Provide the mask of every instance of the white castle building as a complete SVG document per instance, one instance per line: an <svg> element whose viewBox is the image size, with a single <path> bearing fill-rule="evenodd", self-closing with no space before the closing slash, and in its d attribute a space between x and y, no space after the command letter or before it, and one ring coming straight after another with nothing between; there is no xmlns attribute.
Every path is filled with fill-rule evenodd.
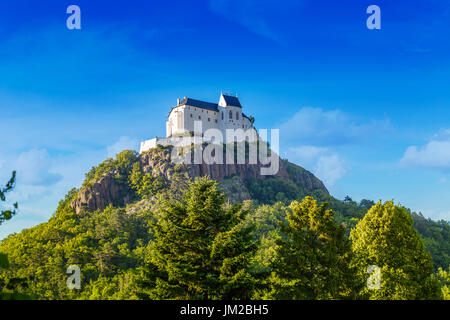
<svg viewBox="0 0 450 320"><path fill-rule="evenodd" d="M170 145L190 145L192 142L191 136L200 136L200 140L195 141L204 142L203 135L207 129L216 129L220 130L224 138L226 137L226 130L229 129L248 131L249 129L254 130L252 122L242 111L242 107L237 96L234 96L221 94L218 104L184 97L181 101L177 98L177 105L173 106L170 110L166 124L166 138L156 138L141 142L140 153L161 145L165 146ZM201 123L201 132L198 132L199 123Z"/></svg>

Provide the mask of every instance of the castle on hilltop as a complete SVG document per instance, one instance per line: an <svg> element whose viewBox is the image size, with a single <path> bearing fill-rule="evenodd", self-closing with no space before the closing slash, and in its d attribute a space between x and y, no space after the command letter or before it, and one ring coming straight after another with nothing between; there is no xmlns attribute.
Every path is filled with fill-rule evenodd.
<svg viewBox="0 0 450 320"><path fill-rule="evenodd" d="M185 97L181 100L177 98L177 105L171 108L166 125L166 138L156 138L141 142L140 151L141 153L150 149L154 148L158 145L177 145L190 144L191 140L183 139L195 135L202 137L206 130L211 129L217 129L221 131L224 138L226 136L226 130L231 129L236 130L240 129L246 131L253 128L253 120L242 112L242 107L237 94L236 96L221 94L218 104L189 98ZM197 131L200 123L201 130Z"/></svg>

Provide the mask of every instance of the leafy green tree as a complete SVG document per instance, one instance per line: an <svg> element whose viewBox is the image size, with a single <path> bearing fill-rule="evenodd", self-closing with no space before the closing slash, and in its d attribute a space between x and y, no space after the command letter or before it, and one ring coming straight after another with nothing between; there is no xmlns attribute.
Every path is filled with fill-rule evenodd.
<svg viewBox="0 0 450 320"><path fill-rule="evenodd" d="M367 208L365 209L370 209L374 204L375 206L375 202L373 200L363 199L361 200L359 205L362 207Z"/></svg>
<svg viewBox="0 0 450 320"><path fill-rule="evenodd" d="M193 182L186 193L183 201L171 202L165 202L162 207L159 220L154 227L156 240L151 246L150 253L151 259L145 271L145 280L141 282L142 291L141 297L156 299L249 299L257 282L251 269L250 264L257 247L252 235L252 226L245 225L244 218L248 212L242 209L241 205L225 206L225 195L218 189L216 181L203 177Z"/></svg>
<svg viewBox="0 0 450 320"><path fill-rule="evenodd" d="M14 188L16 173L17 172L13 171L12 176L5 186L5 187L1 188L0 191L0 201L6 201L6 193L10 191ZM11 211L10 209L6 210L0 208L0 225L5 221L11 219L14 214L16 213L16 209L18 208L18 204L14 203L13 207L15 208ZM1 253L0 254L0 269L9 269L10 265L6 255ZM2 295L0 291L0 299Z"/></svg>
<svg viewBox="0 0 450 320"><path fill-rule="evenodd" d="M424 217L419 213L412 212L411 214L414 221L414 226L419 233L425 246L426 251L430 252L433 258L435 269L442 268L447 268L450 264L450 223L444 220L436 221L431 220Z"/></svg>
<svg viewBox="0 0 450 320"><path fill-rule="evenodd" d="M445 300L450 300L450 271L449 273L450 268L450 266L448 270L445 270L441 268L438 269L438 277L441 283L441 286L443 298Z"/></svg>
<svg viewBox="0 0 450 320"><path fill-rule="evenodd" d="M129 184L135 191L139 196L143 198L147 198L152 196L156 194L165 188L167 184L163 176L154 177L149 173L144 174L142 170L142 166L140 162L135 162L132 167L131 173L128 178Z"/></svg>
<svg viewBox="0 0 450 320"><path fill-rule="evenodd" d="M355 255L353 263L359 270L357 276L361 279L368 279L367 268L372 265L378 267L380 271L380 287L367 286L360 292L364 297L370 299L437 299L441 298L439 282L433 274L433 262L429 253L425 251L421 240L413 225L413 219L404 207L397 205L390 201L384 203L380 201L368 211L366 215L351 232L352 247Z"/></svg>
<svg viewBox="0 0 450 320"><path fill-rule="evenodd" d="M253 116L249 116L249 120L252 127L254 126L255 118Z"/></svg>
<svg viewBox="0 0 450 320"><path fill-rule="evenodd" d="M296 201L292 202L287 213L287 224L281 226L281 230L284 237L277 241L276 256L272 265L273 270L272 289L267 297L279 299L337 299L352 298L357 285L353 276L354 270L350 267L351 257L351 245L345 234L345 227L335 224L333 209L328 208L327 202L319 206L313 197L307 197L300 203Z"/></svg>
<svg viewBox="0 0 450 320"><path fill-rule="evenodd" d="M0 189L0 201L6 201L6 193L12 190L14 186L15 180L16 172L14 171L11 178L6 185L6 186ZM5 220L9 220L15 213L18 206L16 202L13 206L16 209L12 210L4 210L0 208L0 224L2 224ZM9 269L10 265L7 256L4 254L0 253L0 270L3 269ZM0 298L5 297L5 293L0 292ZM0 279L0 287L2 287L2 284Z"/></svg>
<svg viewBox="0 0 450 320"><path fill-rule="evenodd" d="M12 176L5 186L6 187L0 188L0 201L4 202L5 200L6 202L6 193L10 191L14 188L16 176L16 172L14 171L13 170ZM14 209L3 210L0 206L0 224L6 220L12 219L11 218L16 212L17 207L18 209L18 205L19 204L15 203L13 205Z"/></svg>
<svg viewBox="0 0 450 320"><path fill-rule="evenodd" d="M28 288L27 278L11 277L5 277L5 275L0 273L0 300L5 299L29 299L30 297L20 292ZM6 193L12 190L15 185L16 173L17 172L13 171L12 176L4 187L0 189L0 201L6 201ZM13 204L13 209L9 209L5 210L0 208L0 224L7 220L11 219L13 215L15 215L18 208L17 202ZM6 254L0 252L0 271L8 272L9 274L11 268L10 263Z"/></svg>
<svg viewBox="0 0 450 320"><path fill-rule="evenodd" d="M85 181L83 182L83 186L89 185L94 181L100 178L102 175L107 174L114 173L114 178L119 181L125 181L132 170L134 164L138 158L138 152L131 150L124 150L116 155L116 159L109 158L104 161L97 166L92 167L90 171L86 175Z"/></svg>

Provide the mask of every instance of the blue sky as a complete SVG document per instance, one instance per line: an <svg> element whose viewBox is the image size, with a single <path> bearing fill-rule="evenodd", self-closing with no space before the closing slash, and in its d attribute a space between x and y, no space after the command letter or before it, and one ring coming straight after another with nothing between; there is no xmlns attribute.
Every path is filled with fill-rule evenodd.
<svg viewBox="0 0 450 320"><path fill-rule="evenodd" d="M93 166L124 148L137 148L139 140L165 135L165 117L176 99L185 96L217 102L221 90L237 92L247 114L255 116L257 128L280 128L281 155L313 172L323 180L332 194L339 199L349 195L354 199L393 200L434 219L450 219L450 56L450 4L446 1L427 0L393 1L302 1L240 0L178 1L42 1L5 0L0 3L0 180L6 182L12 169L18 170L17 186L9 200L19 202L20 210L16 218L0 226L0 237L48 220L60 200L71 188L80 186L86 172ZM68 30L66 8L72 4L81 6L82 30ZM366 8L374 3L381 8L381 30L368 30Z"/></svg>

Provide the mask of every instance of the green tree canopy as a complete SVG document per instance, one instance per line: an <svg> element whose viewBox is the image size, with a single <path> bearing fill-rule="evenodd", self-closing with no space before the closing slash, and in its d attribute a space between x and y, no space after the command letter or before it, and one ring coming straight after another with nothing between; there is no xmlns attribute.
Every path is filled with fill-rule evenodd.
<svg viewBox="0 0 450 320"><path fill-rule="evenodd" d="M15 170L12 174L12 176L5 186L6 187L0 188L0 201L4 202L5 200L6 202L6 193L10 191L14 188L16 175L16 174ZM13 206L14 208L13 210L7 209L9 210L5 210L0 207L0 226L5 220L9 220L16 212L18 206L16 202ZM6 255L0 253L0 269L8 269L9 267L9 262Z"/></svg>
<svg viewBox="0 0 450 320"><path fill-rule="evenodd" d="M191 184L182 202L165 202L161 209L159 220L154 227L156 239L150 250L151 259L145 271L146 279L141 285L143 290L141 296L154 299L249 299L257 282L254 277L250 267L251 259L255 252L257 247L253 239L251 226L245 225L244 220L247 211L242 209L241 205L225 206L225 195L218 190L216 181L206 178L199 178Z"/></svg>
<svg viewBox="0 0 450 320"><path fill-rule="evenodd" d="M442 268L439 268L438 271L438 277L441 283L442 293L444 301L445 300L450 300L450 265L447 271Z"/></svg>
<svg viewBox="0 0 450 320"><path fill-rule="evenodd" d="M439 283L433 273L433 262L429 253L425 251L421 240L413 225L413 219L404 207L396 205L391 200L383 204L379 202L369 210L365 216L352 231L350 237L355 255L354 264L358 269L358 276L362 279L368 279L367 268L371 265L377 266L381 272L380 289L365 287L362 291L363 296L370 299L437 299L441 298Z"/></svg>
<svg viewBox="0 0 450 320"><path fill-rule="evenodd" d="M12 176L5 186L6 187L0 188L0 201L3 201L2 202L6 201L6 193L10 191L14 188L15 183L16 173L17 172L13 171ZM6 220L9 220L16 212L17 207L18 209L18 205L19 204L15 203L13 205L14 209L10 209L4 210L0 205L0 224Z"/></svg>
<svg viewBox="0 0 450 320"><path fill-rule="evenodd" d="M335 224L333 209L328 208L327 202L319 206L313 197L307 197L300 203L296 201L292 202L287 213L287 224L282 226L284 237L277 242L278 246L276 256L273 263L273 287L269 297L279 299L331 299L350 298L354 289L355 284L353 275L353 271L350 267L351 255L351 245L345 234L345 227Z"/></svg>

